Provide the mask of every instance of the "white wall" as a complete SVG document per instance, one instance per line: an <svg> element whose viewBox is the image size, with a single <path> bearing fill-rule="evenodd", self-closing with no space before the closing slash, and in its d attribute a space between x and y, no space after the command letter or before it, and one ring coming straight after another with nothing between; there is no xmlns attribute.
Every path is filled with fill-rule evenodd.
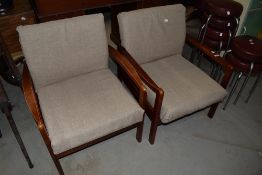
<svg viewBox="0 0 262 175"><path fill-rule="evenodd" d="M240 34L241 31L240 31L242 27L243 21L244 23L245 18L249 5L251 2L251 0L233 0L236 1L242 4L243 6L243 11L240 17L240 24L238 29L238 33L236 34Z"/></svg>

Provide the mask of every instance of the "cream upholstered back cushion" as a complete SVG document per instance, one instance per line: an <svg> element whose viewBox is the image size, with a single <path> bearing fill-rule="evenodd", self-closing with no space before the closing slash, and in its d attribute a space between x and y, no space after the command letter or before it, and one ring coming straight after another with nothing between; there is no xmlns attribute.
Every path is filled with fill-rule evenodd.
<svg viewBox="0 0 262 175"><path fill-rule="evenodd" d="M102 14L97 14L93 15L89 15L55 21L44 23L25 26L19 26L17 29L25 58L35 86L36 90L47 85L55 83L78 75L94 71L108 67L108 50L107 41L104 22L104 18Z"/></svg>
<svg viewBox="0 0 262 175"><path fill-rule="evenodd" d="M156 7L146 9L142 9L129 12L123 12L118 15L119 28L120 30L121 44L136 60L140 64L155 60L161 58L176 54L181 54L184 45L186 28L185 30L185 8L180 4L176 5L172 5Z"/></svg>

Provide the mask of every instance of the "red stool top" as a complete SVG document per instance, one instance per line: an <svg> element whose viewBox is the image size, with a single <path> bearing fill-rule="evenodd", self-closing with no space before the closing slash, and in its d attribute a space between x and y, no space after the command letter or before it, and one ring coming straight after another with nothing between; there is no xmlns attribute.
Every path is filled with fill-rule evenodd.
<svg viewBox="0 0 262 175"><path fill-rule="evenodd" d="M225 18L232 18L239 17L241 14L243 10L243 6L239 3L235 1L227 0L207 0L206 3L207 3L206 8L209 13L215 16L217 16Z"/></svg>
<svg viewBox="0 0 262 175"><path fill-rule="evenodd" d="M226 55L226 61L227 61L237 70L247 74L248 73L249 73L251 65L251 62L247 62L243 61L237 57L231 52ZM254 74L261 72L262 72L262 64L258 64L254 63L254 66L252 72Z"/></svg>
<svg viewBox="0 0 262 175"><path fill-rule="evenodd" d="M214 28L208 27L206 30L206 36L211 39L219 41L228 41L230 37L230 32L229 28L228 30L219 30Z"/></svg>
<svg viewBox="0 0 262 175"><path fill-rule="evenodd" d="M242 61L258 63L262 64L262 40L259 39L251 36L243 35L237 37L232 40L231 47L232 51L238 58L244 60Z"/></svg>
<svg viewBox="0 0 262 175"><path fill-rule="evenodd" d="M209 27L215 28L221 30L227 30L229 29L233 31L233 29L234 31L237 25L237 21L233 18L229 18L229 19L213 16L210 20L208 26ZM204 13L203 18L203 23L206 23L208 16L208 14L206 13Z"/></svg>
<svg viewBox="0 0 262 175"><path fill-rule="evenodd" d="M220 49L220 44L222 41L222 48L221 48L222 50L226 49L227 45L227 42L222 40L221 41L215 40L212 39L207 36L205 36L204 41L203 43L205 44L212 49L212 50L217 51Z"/></svg>

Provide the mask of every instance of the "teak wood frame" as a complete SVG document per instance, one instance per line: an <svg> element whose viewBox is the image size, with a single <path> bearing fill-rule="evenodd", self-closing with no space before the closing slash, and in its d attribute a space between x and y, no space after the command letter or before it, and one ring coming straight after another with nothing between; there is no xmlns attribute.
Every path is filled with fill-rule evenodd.
<svg viewBox="0 0 262 175"><path fill-rule="evenodd" d="M59 159L74 153L88 147L110 138L124 132L134 128L137 128L136 138L139 143L142 139L144 116L142 121L107 135L79 146L68 150L58 154L54 154L53 150L51 146L51 141L48 135L48 132L46 128L45 123L42 116L39 104L37 95L35 91L29 71L26 65L25 65L22 78L22 85L25 98L27 104L29 108L33 115L34 119L41 134L51 156L57 168L60 175L64 174L62 167L59 161ZM123 58L123 55L109 45L109 54L112 59L122 68L132 81L136 87L139 91L139 96L138 101L140 105L143 109L145 105L146 93L146 89L143 84L137 73L131 64L129 64L127 59Z"/></svg>
<svg viewBox="0 0 262 175"><path fill-rule="evenodd" d="M129 61L135 68L141 79L156 95L155 101L153 106L148 102L150 101L146 101L145 106L145 112L150 119L151 120L151 124L149 138L149 143L154 144L157 129L158 125L162 124L161 120L160 119L160 113L163 99L164 95L164 90L156 84L144 70L126 50L126 49L119 45L118 44L118 49ZM229 81L233 72L233 67L223 59L219 56L215 55L210 48L205 45L201 44L200 42L188 35L186 37L186 42L190 45L197 48L200 51L210 59L221 66L223 71L224 71L224 76L220 84L224 88L226 88ZM125 74L121 67L118 67L118 74L119 78L125 81L127 85L128 86L132 86L128 78ZM216 110L219 103L215 103L215 104L210 105L210 109L208 113L208 117L211 118L214 116ZM137 91L132 91L133 95L137 96Z"/></svg>

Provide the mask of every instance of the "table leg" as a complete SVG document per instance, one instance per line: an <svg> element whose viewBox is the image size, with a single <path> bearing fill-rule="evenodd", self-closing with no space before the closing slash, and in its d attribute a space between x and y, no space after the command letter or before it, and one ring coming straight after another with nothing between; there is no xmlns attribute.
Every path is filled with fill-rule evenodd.
<svg viewBox="0 0 262 175"><path fill-rule="evenodd" d="M20 148L22 151L27 162L29 167L32 168L33 168L33 165L30 159L26 149L18 131L15 123L11 114L11 113L7 106L3 111L7 118L13 132L20 147Z"/></svg>

